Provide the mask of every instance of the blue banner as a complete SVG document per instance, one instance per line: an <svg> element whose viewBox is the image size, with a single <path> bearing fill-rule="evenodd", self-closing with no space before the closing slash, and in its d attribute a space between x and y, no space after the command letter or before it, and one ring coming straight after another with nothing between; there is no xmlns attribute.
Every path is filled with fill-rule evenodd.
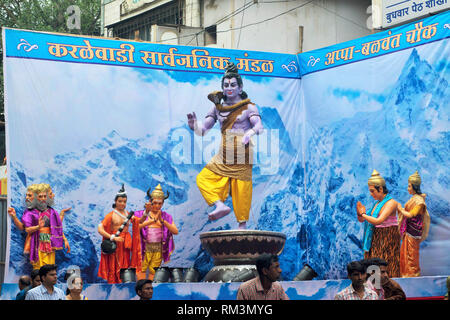
<svg viewBox="0 0 450 320"><path fill-rule="evenodd" d="M379 56L422 45L435 41L450 37L450 11L446 11L438 15L423 19L403 26L380 32L361 38L336 45L315 50L299 54L300 68L301 76L311 73Z"/></svg>
<svg viewBox="0 0 450 320"><path fill-rule="evenodd" d="M47 33L26 31L10 29L5 29L6 41L6 57L26 58L70 62L134 67L181 71L217 73L222 74L228 61L235 63L242 75L250 75L295 78L299 78L299 69L295 55L249 51L231 50L202 47L162 45L132 41L123 41L101 38L89 38Z"/></svg>

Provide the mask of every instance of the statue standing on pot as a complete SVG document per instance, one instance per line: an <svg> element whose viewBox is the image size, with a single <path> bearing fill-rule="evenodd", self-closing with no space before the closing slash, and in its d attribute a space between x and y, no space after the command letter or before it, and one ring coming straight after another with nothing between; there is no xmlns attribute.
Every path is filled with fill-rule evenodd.
<svg viewBox="0 0 450 320"><path fill-rule="evenodd" d="M202 137L219 121L221 129L222 137L220 150L197 176L197 185L202 195L209 206L215 205L215 209L208 215L210 220L217 220L229 214L232 210L224 203L231 191L233 209L240 229L245 229L249 216L252 198L252 175L253 153L251 137L262 133L264 128L256 105L252 103L243 90L243 82L236 66L229 62L222 80L222 91L216 91L209 94L208 98L214 105L207 114L201 126L198 125L195 113L187 115L189 128Z"/></svg>

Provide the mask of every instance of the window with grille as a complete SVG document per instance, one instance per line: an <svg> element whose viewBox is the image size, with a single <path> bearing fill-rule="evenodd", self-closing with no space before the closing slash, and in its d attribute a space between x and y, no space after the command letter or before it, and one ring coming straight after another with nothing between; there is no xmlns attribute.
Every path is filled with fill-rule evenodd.
<svg viewBox="0 0 450 320"><path fill-rule="evenodd" d="M113 36L125 39L138 39L146 41L150 41L151 37L151 25L155 24L162 25L183 25L183 20L185 0L176 0L155 8L114 26L112 32Z"/></svg>

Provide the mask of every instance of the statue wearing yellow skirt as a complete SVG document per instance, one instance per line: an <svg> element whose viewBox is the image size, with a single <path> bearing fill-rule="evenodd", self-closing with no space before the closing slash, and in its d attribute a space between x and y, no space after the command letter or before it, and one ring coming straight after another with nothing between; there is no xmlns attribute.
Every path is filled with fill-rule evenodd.
<svg viewBox="0 0 450 320"><path fill-rule="evenodd" d="M421 178L417 171L408 178L408 191L412 196L408 202L406 203L404 208L398 203L399 221L399 229L401 236L402 242L400 250L400 273L401 277L416 277L420 276L420 270L419 255L420 243L427 238L430 224L430 218L425 201L426 195L422 193L420 188L421 182Z"/></svg>
<svg viewBox="0 0 450 320"><path fill-rule="evenodd" d="M26 199L26 209L22 217L22 222L16 218L14 208L9 208L8 212L13 218L15 224L19 230L25 230L27 234L24 247L24 254L29 254L31 264L34 269L38 269L46 264L55 264L55 250L62 250L61 242L70 254L70 246L62 231L62 223L65 212L72 208L62 209L59 214L52 207L54 203L54 194L49 184L42 183L32 185L27 188Z"/></svg>
<svg viewBox="0 0 450 320"><path fill-rule="evenodd" d="M137 274L137 280L148 278L152 281L155 274L156 268L160 267L162 263L169 263L171 255L175 248L173 236L178 234L178 230L170 214L162 210L163 202L170 196L168 191L166 196L159 184L150 194L150 188L147 192L148 201L145 205L145 210L135 211L135 217L141 218L140 225L142 268Z"/></svg>
<svg viewBox="0 0 450 320"><path fill-rule="evenodd" d="M208 99L215 104L207 114L202 125L198 125L195 113L187 114L189 127L198 135L203 136L219 121L221 128L222 139L220 150L197 176L197 186L209 206L215 205L214 211L209 214L209 220L216 220L225 216L231 212L231 208L224 204L230 192L231 194L234 212L240 229L245 229L249 216L252 198L252 172L253 154L251 136L263 133L263 125L257 107L247 98L247 94L243 90L243 83L236 66L232 63L228 63L225 74L222 78L222 91L216 91L208 95Z"/></svg>

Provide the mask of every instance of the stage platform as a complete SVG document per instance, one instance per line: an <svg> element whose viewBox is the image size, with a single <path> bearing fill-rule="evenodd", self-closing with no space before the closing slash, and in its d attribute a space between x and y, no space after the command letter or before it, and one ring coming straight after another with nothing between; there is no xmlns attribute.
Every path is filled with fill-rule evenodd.
<svg viewBox="0 0 450 320"><path fill-rule="evenodd" d="M235 300L237 292L240 282L220 283L211 283L200 282L196 283L164 283L154 284L154 289L153 300ZM346 287L350 284L350 280L345 279L341 280L323 280L301 281L282 281L280 282L291 300L330 300L334 299L335 294ZM407 299L442 299L446 292L446 280L447 276L425 276L416 278L394 278L401 286L405 292ZM84 284L83 294L87 296L89 300L131 300L138 299L134 290L135 283L117 284L112 285L95 283L96 284ZM16 295L19 291L17 283L3 283L0 300L14 300ZM67 285L63 283L56 285L65 291Z"/></svg>

